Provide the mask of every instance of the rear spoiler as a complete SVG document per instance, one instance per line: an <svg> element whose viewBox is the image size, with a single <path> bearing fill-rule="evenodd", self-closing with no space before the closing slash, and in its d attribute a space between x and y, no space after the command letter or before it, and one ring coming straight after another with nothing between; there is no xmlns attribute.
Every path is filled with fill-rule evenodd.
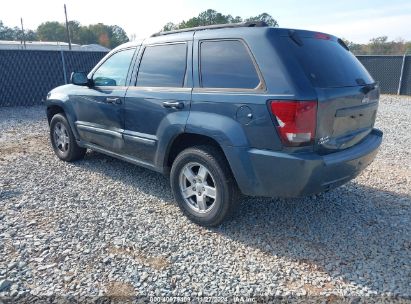
<svg viewBox="0 0 411 304"><path fill-rule="evenodd" d="M294 42L299 46L303 46L303 40L300 38L311 38L325 40L335 41L339 43L342 47L348 51L350 50L343 40L334 36L327 34L319 32L306 31L300 30L295 30L291 29L289 30L288 31L288 35L292 40Z"/></svg>

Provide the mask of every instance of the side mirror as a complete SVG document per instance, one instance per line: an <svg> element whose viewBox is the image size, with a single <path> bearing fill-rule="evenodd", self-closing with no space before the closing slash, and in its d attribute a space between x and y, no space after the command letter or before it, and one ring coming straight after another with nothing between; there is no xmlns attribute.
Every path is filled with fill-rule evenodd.
<svg viewBox="0 0 411 304"><path fill-rule="evenodd" d="M70 81L71 83L75 85L84 86L88 86L90 83L89 79L88 79L86 74L83 72L74 72L71 74Z"/></svg>

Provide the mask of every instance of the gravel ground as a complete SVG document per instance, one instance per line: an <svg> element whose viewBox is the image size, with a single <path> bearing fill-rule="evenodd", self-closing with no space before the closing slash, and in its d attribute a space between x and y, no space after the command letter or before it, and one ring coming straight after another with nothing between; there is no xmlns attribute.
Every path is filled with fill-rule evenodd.
<svg viewBox="0 0 411 304"><path fill-rule="evenodd" d="M182 215L173 200L168 179L157 173L93 152L88 152L84 160L71 164L59 161L50 148L48 137L48 128L43 107L0 108L0 297L24 300L37 296L49 299L65 298L81 301L102 296L125 300L133 296L180 296L199 301L205 296L229 297L280 296L298 301L316 299L363 301L399 300L409 302L411 296L411 98L383 95L376 126L384 131L384 142L377 159L361 176L344 186L319 196L293 200L253 198L242 199L239 211L235 219L215 229L206 229L191 223Z"/></svg>

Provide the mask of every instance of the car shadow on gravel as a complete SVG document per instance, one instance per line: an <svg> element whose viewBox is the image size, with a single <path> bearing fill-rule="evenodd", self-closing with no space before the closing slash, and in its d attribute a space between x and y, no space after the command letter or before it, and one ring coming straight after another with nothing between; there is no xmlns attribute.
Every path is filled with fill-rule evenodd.
<svg viewBox="0 0 411 304"><path fill-rule="evenodd" d="M223 234L229 238L259 249L267 254L284 257L305 265L309 269L326 273L335 279L377 292L390 292L394 294L409 294L410 290L411 230L411 199L409 195L380 190L352 181L346 185L324 194L302 199L259 199L247 198L243 201L235 218L220 229Z"/></svg>
<svg viewBox="0 0 411 304"><path fill-rule="evenodd" d="M12 199L12 198L20 196L22 193L22 191L16 190L10 189L12 190L4 189L6 190L1 189L1 184L0 187L0 201L4 201Z"/></svg>
<svg viewBox="0 0 411 304"><path fill-rule="evenodd" d="M168 178L161 174L145 168L135 165L129 163L94 151L88 151L85 157L84 161L80 161L73 163L74 165L103 174L107 177L118 181L146 194L155 196L167 202L172 202L173 198Z"/></svg>
<svg viewBox="0 0 411 304"><path fill-rule="evenodd" d="M273 257L281 257L306 265L309 270L327 273L334 279L379 293L388 292L399 294L409 293L409 283L411 252L411 199L409 195L380 190L352 181L346 185L323 194L307 198L292 199L244 198L239 202L239 207L234 218L221 226L211 230L228 238L259 250ZM75 162L77 166L103 174L139 191L156 197L161 200L172 203L173 199L168 178L158 173L94 152L88 152L85 161Z"/></svg>

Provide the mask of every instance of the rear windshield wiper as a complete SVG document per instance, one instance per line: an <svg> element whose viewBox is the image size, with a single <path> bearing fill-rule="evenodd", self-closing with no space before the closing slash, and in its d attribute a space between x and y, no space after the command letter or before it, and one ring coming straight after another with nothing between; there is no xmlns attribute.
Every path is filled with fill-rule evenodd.
<svg viewBox="0 0 411 304"><path fill-rule="evenodd" d="M361 91L364 95L368 94L368 93L376 88L376 83L373 83L369 84L364 84L364 86L361 90Z"/></svg>
<svg viewBox="0 0 411 304"><path fill-rule="evenodd" d="M303 46L303 42L295 30L289 30L289 37L299 46Z"/></svg>

